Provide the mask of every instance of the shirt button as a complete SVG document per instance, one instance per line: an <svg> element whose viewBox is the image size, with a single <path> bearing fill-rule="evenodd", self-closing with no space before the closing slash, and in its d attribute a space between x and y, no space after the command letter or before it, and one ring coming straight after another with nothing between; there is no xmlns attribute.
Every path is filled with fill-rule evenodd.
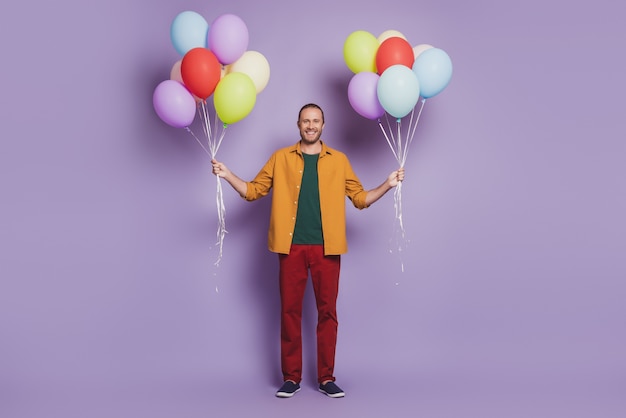
<svg viewBox="0 0 626 418"><path fill-rule="evenodd" d="M288 234L291 236L294 234L290 233Z"/></svg>

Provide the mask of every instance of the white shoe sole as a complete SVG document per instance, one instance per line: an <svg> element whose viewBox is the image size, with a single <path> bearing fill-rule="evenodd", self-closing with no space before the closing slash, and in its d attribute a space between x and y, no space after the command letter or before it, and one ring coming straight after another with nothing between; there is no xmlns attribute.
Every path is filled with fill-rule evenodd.
<svg viewBox="0 0 626 418"><path fill-rule="evenodd" d="M346 393L342 392L335 394L330 394L321 389L318 389L319 391L320 392L328 396L328 397L335 398L340 398L345 396L345 394Z"/></svg>
<svg viewBox="0 0 626 418"><path fill-rule="evenodd" d="M293 396L302 389L300 387L293 392L292 393L282 392L278 392L276 393L276 397L283 398L289 398Z"/></svg>

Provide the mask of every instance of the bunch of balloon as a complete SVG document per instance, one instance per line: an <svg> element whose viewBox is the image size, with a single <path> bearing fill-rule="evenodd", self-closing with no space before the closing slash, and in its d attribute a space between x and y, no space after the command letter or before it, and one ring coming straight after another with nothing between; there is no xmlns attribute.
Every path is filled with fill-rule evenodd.
<svg viewBox="0 0 626 418"><path fill-rule="evenodd" d="M359 115L372 120L376 120L390 148L400 167L404 167L410 145L413 140L420 117L426 100L440 93L449 83L452 73L451 59L445 51L428 44L420 44L413 47L401 32L394 30L389 30L376 37L368 31L358 30L350 34L344 42L343 51L345 63L354 74L348 84L348 98L352 107ZM404 239L404 229L402 215L402 183L395 189L395 200L396 218L400 228L402 239ZM403 119L408 119L408 125L403 133L402 124ZM381 120L384 115L386 122L387 130ZM395 118L395 126L391 125ZM388 116L393 118L391 123Z"/></svg>
<svg viewBox="0 0 626 418"><path fill-rule="evenodd" d="M257 95L269 84L270 68L267 60L260 52L248 50L249 34L246 24L240 17L232 14L225 14L218 17L210 24L199 13L192 11L183 11L175 17L170 28L170 37L175 50L182 58L174 63L170 72L170 78L158 84L153 93L153 106L161 120L172 127L186 129L212 159L216 156L229 125L236 123L248 116L255 106ZM217 180L218 236L219 255L215 265L221 261L225 233L225 211L220 176ZM197 112L206 141L201 141L190 128ZM212 105L206 101L213 96Z"/></svg>

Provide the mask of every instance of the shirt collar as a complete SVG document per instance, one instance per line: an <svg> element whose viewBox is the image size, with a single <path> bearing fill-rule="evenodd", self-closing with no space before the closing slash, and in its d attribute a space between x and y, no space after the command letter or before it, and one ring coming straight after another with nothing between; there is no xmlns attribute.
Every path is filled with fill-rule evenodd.
<svg viewBox="0 0 626 418"><path fill-rule="evenodd" d="M328 154L332 154L332 150L325 143L325 142L320 140L322 147L320 154L319 153L320 158L325 155ZM290 150L291 152L295 152L299 155L302 155L300 140L294 145L292 146Z"/></svg>

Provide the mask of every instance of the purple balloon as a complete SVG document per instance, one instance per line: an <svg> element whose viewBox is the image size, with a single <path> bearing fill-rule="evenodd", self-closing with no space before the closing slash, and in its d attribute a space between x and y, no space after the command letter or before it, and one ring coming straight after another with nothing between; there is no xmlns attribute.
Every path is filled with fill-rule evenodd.
<svg viewBox="0 0 626 418"><path fill-rule="evenodd" d="M348 96L350 104L357 113L366 118L374 120L379 118L386 112L379 101L377 93L377 86L380 76L373 72L359 72L354 75L351 80L348 87Z"/></svg>
<svg viewBox="0 0 626 418"><path fill-rule="evenodd" d="M153 105L157 114L164 122L173 127L180 128L188 127L194 120L196 109L196 102L193 96L182 83L175 80L164 80L155 89L153 96Z"/></svg>
<svg viewBox="0 0 626 418"><path fill-rule="evenodd" d="M222 64L227 65L232 63L239 59L247 49L249 41L249 35L247 27L244 21L236 15L230 14L223 14L213 21L209 28L207 44L209 48L215 55Z"/></svg>

